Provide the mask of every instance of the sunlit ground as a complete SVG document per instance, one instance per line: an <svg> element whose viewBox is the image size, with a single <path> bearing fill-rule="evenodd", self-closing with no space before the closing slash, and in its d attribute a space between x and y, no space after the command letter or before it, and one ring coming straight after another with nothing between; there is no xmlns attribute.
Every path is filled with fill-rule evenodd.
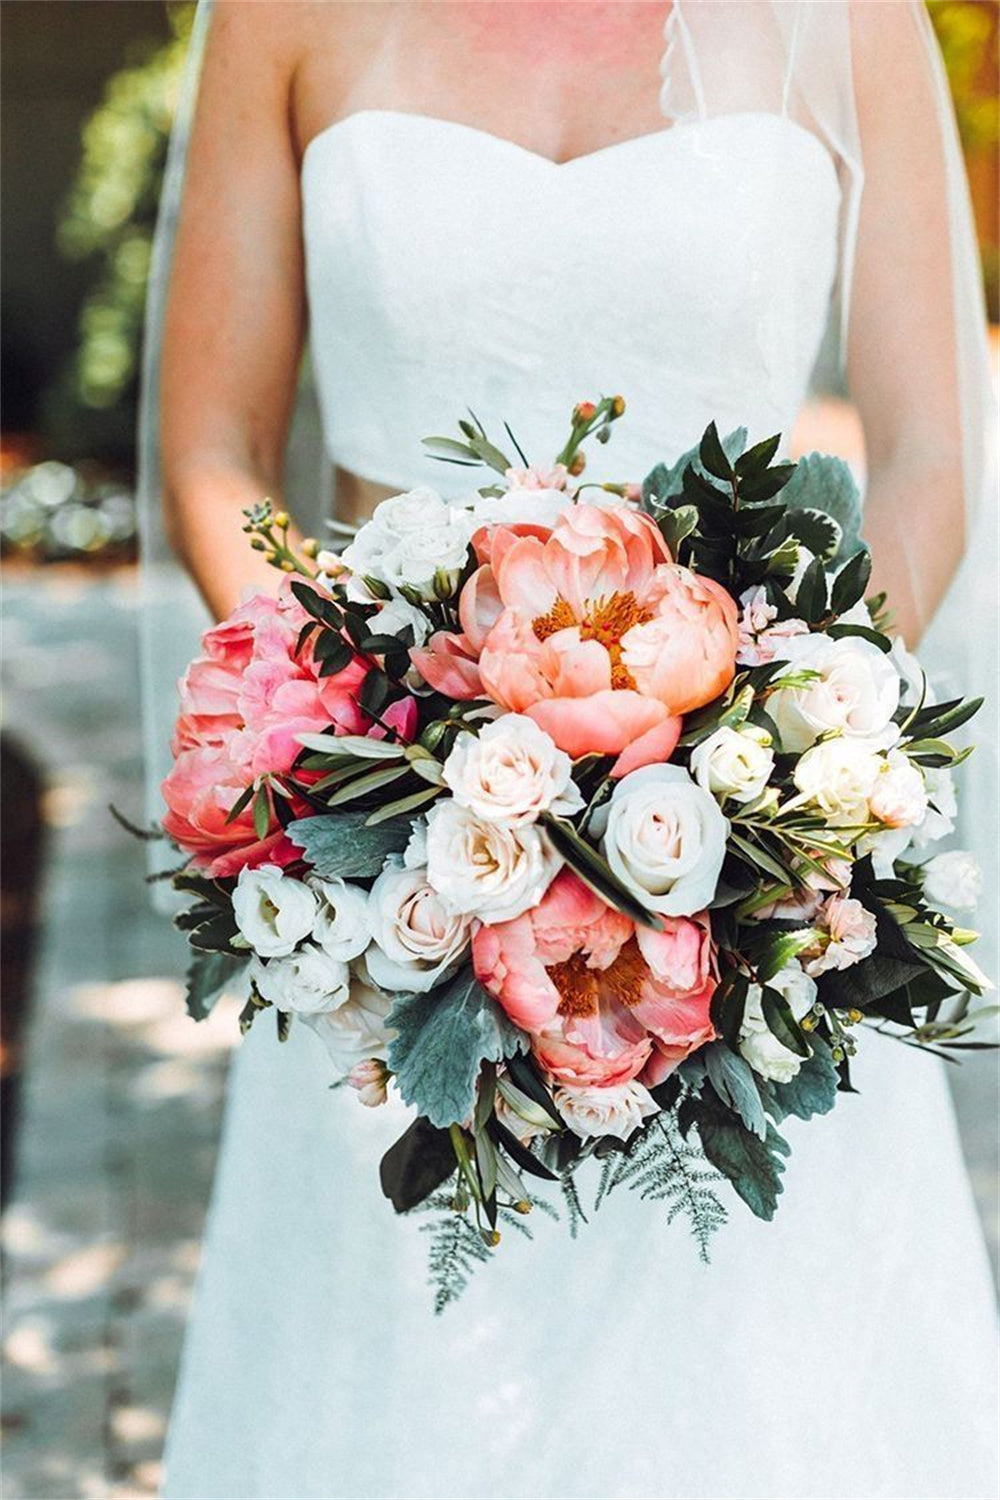
<svg viewBox="0 0 1000 1500"><path fill-rule="evenodd" d="M185 948L165 919L152 913L142 881L143 852L105 812L109 800L141 817L134 579L127 571L98 577L60 568L10 574L5 591L4 681L6 723L45 768L50 845L45 894L46 937L39 957L22 1114L19 1178L6 1223L6 1332L4 1493L7 1500L148 1495L157 1489L159 1461L214 1161L228 1052L237 1032L232 1008L199 1027L183 1015L180 983ZM951 1071L969 1162L988 1230L996 1229L996 1069L992 1056L980 1056ZM797 445L851 451L850 420L834 408Z"/></svg>

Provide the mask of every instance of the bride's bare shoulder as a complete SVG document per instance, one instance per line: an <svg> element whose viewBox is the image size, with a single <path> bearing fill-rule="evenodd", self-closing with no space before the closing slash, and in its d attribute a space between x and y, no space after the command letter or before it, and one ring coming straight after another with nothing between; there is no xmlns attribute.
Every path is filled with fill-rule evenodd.
<svg viewBox="0 0 1000 1500"><path fill-rule="evenodd" d="M279 0L215 0L210 49L223 58L237 95L251 93L256 80L282 91L287 101L289 123L299 150L337 116L386 31L393 5L390 0Z"/></svg>

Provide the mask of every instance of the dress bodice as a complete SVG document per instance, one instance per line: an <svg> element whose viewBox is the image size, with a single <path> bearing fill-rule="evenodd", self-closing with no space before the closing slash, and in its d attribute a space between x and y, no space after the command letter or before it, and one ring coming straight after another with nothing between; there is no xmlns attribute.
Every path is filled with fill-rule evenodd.
<svg viewBox="0 0 1000 1500"><path fill-rule="evenodd" d="M565 436L570 408L580 399L622 392L629 408L608 449L592 451L587 477L633 479L697 441L707 422L749 426L753 438L788 429L801 404L824 330L836 266L840 187L835 162L819 139L786 116L747 112L686 122L558 164L517 144L455 122L388 110L366 110L336 122L309 143L303 164L302 191L312 354L328 451L334 462L368 479L403 488L423 480L451 494L468 488L466 473L425 456L421 438L450 432L468 405L495 435L508 420L530 460L548 463Z"/></svg>

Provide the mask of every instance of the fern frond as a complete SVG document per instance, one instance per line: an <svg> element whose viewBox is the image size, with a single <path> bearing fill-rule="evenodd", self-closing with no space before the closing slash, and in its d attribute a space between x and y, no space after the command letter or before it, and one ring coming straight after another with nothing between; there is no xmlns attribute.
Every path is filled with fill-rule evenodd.
<svg viewBox="0 0 1000 1500"><path fill-rule="evenodd" d="M577 1238L580 1225L589 1222L583 1209L575 1179L571 1171L564 1171L560 1178L560 1187L567 1207L569 1231L572 1239Z"/></svg>
<svg viewBox="0 0 1000 1500"><path fill-rule="evenodd" d="M430 1211L437 1215L432 1221L421 1225L420 1229L431 1236L428 1260L428 1283L434 1290L434 1312L441 1315L445 1308L459 1299L477 1265L485 1263L491 1258L492 1250L485 1242L476 1226L464 1212L453 1209L450 1194L439 1193L432 1195L418 1207L418 1211Z"/></svg>
<svg viewBox="0 0 1000 1500"><path fill-rule="evenodd" d="M644 1199L664 1202L667 1206L667 1223L672 1224L681 1213L686 1217L703 1262L709 1262L708 1248L711 1237L727 1220L727 1210L712 1188L723 1179L709 1167L700 1149L684 1140L672 1113L665 1111L655 1118L627 1155L606 1161L598 1189L597 1204L621 1185L628 1185Z"/></svg>

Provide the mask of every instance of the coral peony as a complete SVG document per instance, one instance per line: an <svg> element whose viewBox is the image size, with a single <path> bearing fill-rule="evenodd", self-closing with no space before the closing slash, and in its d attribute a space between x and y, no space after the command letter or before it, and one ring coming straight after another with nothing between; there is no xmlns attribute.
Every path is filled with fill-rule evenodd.
<svg viewBox="0 0 1000 1500"><path fill-rule="evenodd" d="M649 516L625 506L574 505L559 515L549 536L518 535L510 528L496 527L489 540L488 558L462 591L462 636L438 636L415 659L430 684L452 692L460 675L469 697L481 691L505 708L531 716L572 757L595 753L619 756L628 747L630 768L671 754L679 728L679 716L710 701L732 681L738 636L736 604L721 586L673 563L659 530Z"/></svg>
<svg viewBox="0 0 1000 1500"><path fill-rule="evenodd" d="M258 778L288 773L302 749L297 737L304 732L385 733L356 704L368 665L354 657L340 673L321 678L310 644L296 651L300 630L309 618L285 583L276 597L255 594L203 637L203 654L191 665L180 684L181 709L172 741L175 763L162 788L168 811L162 822L166 832L212 876L236 875L244 865L287 864L301 855L284 834L273 812L265 838L258 837L250 805L230 823L226 821L234 802ZM405 738L413 736L417 707L411 698L393 704L382 718Z"/></svg>
<svg viewBox="0 0 1000 1500"><path fill-rule="evenodd" d="M475 972L516 1024L531 1033L533 1054L553 1079L567 1086L598 1086L623 1083L643 1072L655 1048L676 1062L715 1035L708 1014L714 986L712 948L706 918L669 920L662 933L639 927L604 903L569 870L562 870L537 907L512 921L481 927L472 941Z"/></svg>

